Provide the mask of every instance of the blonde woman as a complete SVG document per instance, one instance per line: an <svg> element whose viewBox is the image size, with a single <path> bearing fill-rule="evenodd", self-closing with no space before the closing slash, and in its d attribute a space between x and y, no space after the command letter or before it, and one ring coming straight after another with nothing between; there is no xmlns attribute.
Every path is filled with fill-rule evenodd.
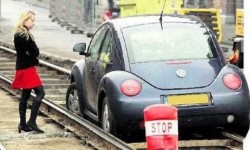
<svg viewBox="0 0 250 150"><path fill-rule="evenodd" d="M37 127L36 120L40 105L43 98L45 94L42 83L35 67L39 64L39 60L37 58L39 55L39 50L34 40L34 38L30 31L33 28L35 20L35 12L28 10L23 12L22 12L14 29L14 45L17 53L16 58L16 71L14 80L11 86L12 89L22 89L22 94L20 100L19 107L20 123L18 126L18 130L19 134L22 130L26 132L32 131L36 131L39 133L45 132ZM30 118L26 124L26 116L27 102L31 95L32 88L37 96L33 99Z"/></svg>

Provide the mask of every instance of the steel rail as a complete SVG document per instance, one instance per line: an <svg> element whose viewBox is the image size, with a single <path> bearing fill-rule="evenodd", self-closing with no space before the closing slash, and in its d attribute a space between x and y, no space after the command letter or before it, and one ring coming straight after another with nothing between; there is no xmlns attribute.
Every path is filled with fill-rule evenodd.
<svg viewBox="0 0 250 150"><path fill-rule="evenodd" d="M70 70L68 70L66 69L55 65L44 61L39 59L39 62L40 64L45 66L59 71L65 74L70 75L71 74ZM0 46L0 49L2 49L10 53L15 54L16 54L16 51L2 46Z"/></svg>
<svg viewBox="0 0 250 150"><path fill-rule="evenodd" d="M105 132L101 129L82 118L70 112L65 108L52 102L44 97L43 102L41 106L40 111L51 118L55 121L74 133L87 143L99 149L142 149L146 149L146 143L134 143L128 144ZM199 140L179 141L179 147L191 148L194 147L205 147L222 146L230 148L237 146L242 145L243 138L236 135L225 132L222 132L223 136L227 137L229 139L223 139L203 140ZM10 90L9 87L12 81L11 79L0 74L0 84L5 90L10 92L13 94L18 96L19 93L21 93L21 90ZM39 60L40 64L61 72L68 75L70 71L61 67L51 64L41 60ZM0 46L0 48L12 54L17 54L14 50ZM32 94L33 98L35 95L33 92Z"/></svg>
<svg viewBox="0 0 250 150"><path fill-rule="evenodd" d="M237 134L226 132L222 132L223 136L227 137L241 143L243 143L243 140L245 138Z"/></svg>
<svg viewBox="0 0 250 150"><path fill-rule="evenodd" d="M115 149L128 150L134 150L134 148L128 145L122 141L111 135L106 133L106 132L80 117L70 112L61 106L57 105L50 101L46 99L43 99L42 102L40 109L41 112L51 118L58 123L71 131L78 136L87 143L99 149L112 149L117 150ZM10 92L9 85L10 85L12 81L8 78L7 78L0 74L0 85L1 87L15 95L18 93L11 91ZM31 95L34 99L35 95L36 94L32 93Z"/></svg>
<svg viewBox="0 0 250 150"><path fill-rule="evenodd" d="M126 143L115 137L110 134L106 133L105 131L93 124L89 122L81 117L74 114L70 112L65 108L61 106L56 104L45 98L44 98L41 105L40 110L41 112L51 118L56 122L71 131L85 142L98 149L112 149L117 150L115 149L128 150L134 150L134 148L130 146ZM12 82L12 80L2 74L0 74L0 86L7 91L20 98L20 96L21 90L14 90L10 89L10 85ZM55 70L68 74L69 72L65 69L46 62L40 61L41 64L54 69ZM13 54L17 53L13 50L0 46L0 50L1 49ZM30 97L34 98L36 94L32 92Z"/></svg>

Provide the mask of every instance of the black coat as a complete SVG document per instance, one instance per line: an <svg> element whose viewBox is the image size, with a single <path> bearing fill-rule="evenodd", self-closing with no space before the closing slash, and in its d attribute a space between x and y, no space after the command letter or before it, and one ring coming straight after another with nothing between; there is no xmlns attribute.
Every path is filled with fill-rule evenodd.
<svg viewBox="0 0 250 150"><path fill-rule="evenodd" d="M29 37L28 41L25 36L19 33L16 33L14 36L14 45L17 53L16 66L16 70L18 70L28 68L33 66L37 66L39 64L39 60L37 58L39 55L39 50L36 44L32 39L33 38Z"/></svg>

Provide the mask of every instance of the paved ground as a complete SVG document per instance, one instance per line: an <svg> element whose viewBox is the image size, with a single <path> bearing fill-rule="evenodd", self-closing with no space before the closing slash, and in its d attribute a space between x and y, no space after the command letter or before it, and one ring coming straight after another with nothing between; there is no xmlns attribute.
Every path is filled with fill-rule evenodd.
<svg viewBox="0 0 250 150"><path fill-rule="evenodd" d="M73 44L81 42L89 42L91 38L87 38L85 34L72 34L67 30L56 23L51 21L49 17L49 10L42 7L38 7L34 5L31 5L20 0L1 0L1 7L0 30L0 41L6 42L12 44L13 44L13 35L12 30L19 16L20 12L27 9L31 9L35 11L37 15L36 19L35 26L31 31L33 33L38 46L43 53L52 54L56 56L65 58L70 59L78 59L84 57L77 54L79 53L72 53Z"/></svg>
<svg viewBox="0 0 250 150"><path fill-rule="evenodd" d="M46 132L43 134L37 134L34 132L24 132L18 133L17 128L19 123L18 104L18 99L4 91L0 87L0 111L1 109L0 118L1 118L0 123L0 150L58 150L87 150L92 149L85 146L84 147L84 143L75 138L73 134L69 132L63 130L61 127L49 122L52 122L46 117L39 115L37 119L37 123L40 128ZM27 119L29 118L30 110L29 108L27 111Z"/></svg>

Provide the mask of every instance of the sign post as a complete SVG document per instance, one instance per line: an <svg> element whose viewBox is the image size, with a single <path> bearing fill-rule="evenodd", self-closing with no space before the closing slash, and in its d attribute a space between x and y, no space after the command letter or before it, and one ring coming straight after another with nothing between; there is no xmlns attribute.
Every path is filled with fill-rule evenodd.
<svg viewBox="0 0 250 150"><path fill-rule="evenodd" d="M167 150L178 150L178 121L177 108L173 106L164 104L154 104L156 105L151 105L145 108L144 111L144 117L146 134L147 148L147 150L158 150L162 149Z"/></svg>

